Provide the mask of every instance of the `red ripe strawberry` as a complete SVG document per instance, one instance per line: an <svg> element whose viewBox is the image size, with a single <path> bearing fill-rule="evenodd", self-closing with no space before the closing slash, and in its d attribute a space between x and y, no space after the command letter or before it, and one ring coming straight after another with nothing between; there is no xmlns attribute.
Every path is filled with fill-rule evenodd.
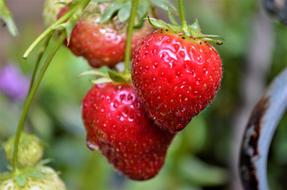
<svg viewBox="0 0 287 190"><path fill-rule="evenodd" d="M105 6L101 6L89 5L89 9L85 11L84 15L82 17L78 22L74 28L72 32L70 42L68 46L73 53L78 56L82 56L87 59L89 63L92 67L97 68L103 66L107 66L112 67L124 60L124 54L126 37L126 33L127 25L119 21L116 17L106 23L100 23L100 17L104 10L105 10ZM152 27L146 22L142 28L135 31L134 36L133 34L132 48L135 48L142 40L146 36L152 32ZM69 9L65 8L60 11L59 15L62 15Z"/></svg>
<svg viewBox="0 0 287 190"><path fill-rule="evenodd" d="M190 120L208 105L212 100L216 94L220 86L222 77L222 62L215 48L207 42L199 39L188 38L184 35L172 33L167 30L158 30L146 38L134 54L132 66L132 79L136 89L137 94L144 105L146 110L159 126L172 132L176 132L181 130L188 124Z"/></svg>
<svg viewBox="0 0 287 190"><path fill-rule="evenodd" d="M168 147L172 140L173 135L158 128L153 123L145 114L136 96L133 88L129 85L124 85L108 83L108 84L95 85L88 93L84 99L83 102L82 114L87 133L87 140L88 146L92 149L99 148L113 166L130 178L136 180L146 180L151 178L157 174L163 165Z"/></svg>

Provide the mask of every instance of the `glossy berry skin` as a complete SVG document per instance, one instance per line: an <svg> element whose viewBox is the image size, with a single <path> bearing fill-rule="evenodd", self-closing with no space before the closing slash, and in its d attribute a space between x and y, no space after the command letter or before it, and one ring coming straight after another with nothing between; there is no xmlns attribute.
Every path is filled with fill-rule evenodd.
<svg viewBox="0 0 287 190"><path fill-rule="evenodd" d="M98 148L113 166L125 175L134 180L146 180L151 178L157 174L163 165L168 147L171 142L174 135L160 129L154 125L153 121L147 117L136 96L133 88L129 85L113 84L109 83L107 84L95 85L87 94L83 101L82 113L83 119L87 133L87 143L90 149L94 149Z"/></svg>
<svg viewBox="0 0 287 190"><path fill-rule="evenodd" d="M201 111L212 101L217 92L220 87L222 76L222 63L219 55L215 48L208 43L203 41L185 37L180 35L174 34L168 31L158 30L147 37L139 47L134 54L132 66L132 78L137 94L144 105L145 109L149 114L161 128L166 129L173 133L182 130L189 123L193 116L197 115Z"/></svg>
<svg viewBox="0 0 287 190"><path fill-rule="evenodd" d="M124 55L126 38L126 33L127 25L118 21L117 17L106 23L99 23L100 16L105 8L93 5L89 5L89 8L78 22L74 28L72 32L70 42L68 45L69 48L75 55L84 57L89 63L92 67L97 68L102 66L106 66L113 67L124 59ZM135 31L132 42L132 48L135 48L142 40L145 37L152 32L152 27L146 21L142 28Z"/></svg>

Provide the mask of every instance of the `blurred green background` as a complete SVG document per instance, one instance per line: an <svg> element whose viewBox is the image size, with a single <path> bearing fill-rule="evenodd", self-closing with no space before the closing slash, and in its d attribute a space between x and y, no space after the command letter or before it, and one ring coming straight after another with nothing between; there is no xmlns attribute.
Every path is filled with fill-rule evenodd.
<svg viewBox="0 0 287 190"><path fill-rule="evenodd" d="M240 0L186 0L186 5L188 16L190 22L198 18L204 32L211 34L218 34L224 37L224 45L215 47L220 51L224 66L224 75L222 87L214 103L202 113L191 121L190 126L177 136L169 150L165 166L158 176L148 182L133 182L118 174L98 152L91 152L85 145L85 134L81 118L81 101L86 92L92 85L88 78L79 77L80 73L89 69L88 65L83 59L74 57L64 46L58 53L54 60L36 97L26 126L27 130L35 133L43 139L46 144L46 157L52 160L50 165L59 171L69 190L188 190L242 189L236 174L237 160L241 135L253 107L262 94L265 88L277 74L287 66L287 28L268 17L261 7L261 1ZM41 16L44 0L28 0L24 2L20 0L8 1L20 30L20 35L15 38L10 37L4 28L0 28L0 69L7 64L12 64L19 69L28 79L31 75L33 66L30 59L26 62L21 59L22 54L28 46L43 29ZM272 145L269 166L270 181L273 189L286 189L287 153L287 117L284 116ZM21 101L13 101L4 93L0 94L0 143L2 144L10 135L14 134L21 109ZM0 154L0 168L3 172L6 168L5 157L1 149ZM165 14L160 12L160 17L165 18Z"/></svg>

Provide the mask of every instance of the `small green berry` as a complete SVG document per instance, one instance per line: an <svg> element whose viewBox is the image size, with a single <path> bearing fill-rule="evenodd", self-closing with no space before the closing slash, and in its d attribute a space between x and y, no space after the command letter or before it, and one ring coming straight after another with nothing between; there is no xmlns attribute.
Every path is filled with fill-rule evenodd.
<svg viewBox="0 0 287 190"><path fill-rule="evenodd" d="M42 159L43 155L43 146L40 139L37 137L33 135L25 133L24 132L21 136L19 144L18 155L18 160L17 167L22 168L34 166ZM16 136L12 137L5 143L4 148L8 162L11 164L12 162L15 137Z"/></svg>

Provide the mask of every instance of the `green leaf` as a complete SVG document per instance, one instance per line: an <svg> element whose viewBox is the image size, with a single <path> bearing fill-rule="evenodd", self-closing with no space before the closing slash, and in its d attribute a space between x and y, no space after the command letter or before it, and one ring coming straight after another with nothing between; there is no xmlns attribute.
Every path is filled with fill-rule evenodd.
<svg viewBox="0 0 287 190"><path fill-rule="evenodd" d="M93 85L94 84L97 84L108 83L112 82L112 80L108 78L98 78L100 79L92 80Z"/></svg>
<svg viewBox="0 0 287 190"><path fill-rule="evenodd" d="M172 11L176 12L176 9L172 3L169 2L171 1L165 0L151 0L151 1L153 5L162 9L166 11L168 11L170 9Z"/></svg>
<svg viewBox="0 0 287 190"><path fill-rule="evenodd" d="M100 19L100 22L103 23L104 23L110 20L116 12L120 9L121 9L122 5L123 4L118 3L114 3L112 4L107 8L105 10L103 14Z"/></svg>
<svg viewBox="0 0 287 190"><path fill-rule="evenodd" d="M204 163L204 162L194 157L192 158L182 160L180 167L183 176L186 176L187 179L194 184L200 186L213 186L222 185L228 182L228 177L227 173L224 169Z"/></svg>
<svg viewBox="0 0 287 190"><path fill-rule="evenodd" d="M11 35L16 36L18 34L18 30L10 12L4 0L0 0L0 19L2 19L7 26L8 29Z"/></svg>
<svg viewBox="0 0 287 190"><path fill-rule="evenodd" d="M92 76L96 78L110 77L109 76L109 74L108 73L110 69L107 67L102 67L99 69L94 69L86 71L80 74L81 78L83 76Z"/></svg>
<svg viewBox="0 0 287 190"><path fill-rule="evenodd" d="M173 12L169 9L168 10L168 15L170 22L174 25L178 25L178 23Z"/></svg>
<svg viewBox="0 0 287 190"><path fill-rule="evenodd" d="M142 20L147 16L150 9L150 5L149 1L140 1L139 3L139 7L137 11L138 20Z"/></svg>
<svg viewBox="0 0 287 190"><path fill-rule="evenodd" d="M168 24L161 20L160 20L153 18L148 17L148 20L151 25L156 28L163 28L167 29L168 28Z"/></svg>
<svg viewBox="0 0 287 190"><path fill-rule="evenodd" d="M29 177L33 178L34 179L40 179L44 178L44 176L42 172L37 169L32 169L31 171L27 172L26 176Z"/></svg>
<svg viewBox="0 0 287 190"><path fill-rule="evenodd" d="M121 83L124 83L128 82L127 78L129 78L125 76L121 73L119 73L113 70L109 70L109 76L113 81Z"/></svg>
<svg viewBox="0 0 287 190"><path fill-rule="evenodd" d="M76 24L76 22L68 22L65 26L65 30L67 38L67 45L69 45L72 33L73 30Z"/></svg>
<svg viewBox="0 0 287 190"><path fill-rule="evenodd" d="M121 22L125 22L129 19L130 15L131 5L131 1L127 1L129 2L124 3L120 9L118 15L119 21Z"/></svg>
<svg viewBox="0 0 287 190"><path fill-rule="evenodd" d="M167 23L162 20L148 17L148 20L151 25L156 28L163 29L168 29L174 32L176 32L180 31L180 27L176 25L172 25Z"/></svg>
<svg viewBox="0 0 287 190"><path fill-rule="evenodd" d="M111 82L113 81L110 76L111 75L116 77L113 78L120 78L120 80L124 80L126 79L121 79L125 76L122 77L122 74L116 72L106 67L103 67L99 69L95 69L83 72L80 76L92 76L92 78L91 82L94 84L98 84ZM112 74L109 73L111 72Z"/></svg>
<svg viewBox="0 0 287 190"><path fill-rule="evenodd" d="M27 181L25 176L23 175L17 175L15 178L15 180L18 186L23 187L25 186L26 182Z"/></svg>
<svg viewBox="0 0 287 190"><path fill-rule="evenodd" d="M64 23L61 24L56 27L55 30L64 30L66 34L67 38L67 44L69 45L71 37L72 32L77 22L76 21L78 20L71 20L71 21Z"/></svg>
<svg viewBox="0 0 287 190"><path fill-rule="evenodd" d="M71 37L72 33L72 32L74 28L77 23L79 16L80 18L81 11L79 11L79 12L74 15L74 16L69 19L69 22L64 23L60 25L59 26L60 29L62 27L66 33L67 39L67 44L71 43L70 42Z"/></svg>

